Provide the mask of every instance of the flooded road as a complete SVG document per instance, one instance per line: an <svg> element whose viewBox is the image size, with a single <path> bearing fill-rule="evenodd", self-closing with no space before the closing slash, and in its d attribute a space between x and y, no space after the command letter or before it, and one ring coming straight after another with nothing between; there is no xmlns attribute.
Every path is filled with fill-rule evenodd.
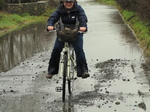
<svg viewBox="0 0 150 112"><path fill-rule="evenodd" d="M33 56L34 54L44 50L46 50L50 47L49 43L51 42L51 37L55 34L47 34L45 30L46 26L45 22L40 22L38 23L33 23L20 29L21 30L14 31L4 35L5 36L0 37L0 60L1 58L0 65L0 72L3 72L12 69L12 68L28 58Z"/></svg>
<svg viewBox="0 0 150 112"><path fill-rule="evenodd" d="M43 51L38 53L32 54L33 56L27 59L11 70L5 72L1 72L0 77L0 112L92 112L136 112L150 112L150 82L148 77L150 72L142 51L138 46L138 43L135 39L135 37L130 29L122 20L117 10L113 7L105 5L97 4L93 2L87 1L82 1L84 2L79 2L85 10L89 19L89 24L88 22L89 29L88 33L84 36L84 47L91 77L87 79L83 79L79 78L75 80L74 89L73 95L67 97L67 101L64 103L62 103L61 98L61 93L55 91L55 88L61 86L62 81L56 75L52 80L47 80L45 76L47 72L47 68L50 54L54 43L55 36L52 38L47 38L46 42L42 40L46 38L47 33L42 33L43 38L39 38L41 42L50 43Z"/></svg>

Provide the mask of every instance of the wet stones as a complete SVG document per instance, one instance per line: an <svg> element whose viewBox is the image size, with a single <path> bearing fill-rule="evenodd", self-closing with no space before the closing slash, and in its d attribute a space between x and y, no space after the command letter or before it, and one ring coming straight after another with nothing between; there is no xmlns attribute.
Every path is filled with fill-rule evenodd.
<svg viewBox="0 0 150 112"><path fill-rule="evenodd" d="M0 91L0 95L13 93L13 94L17 93L15 90L11 89L12 90L8 90L2 89L4 90Z"/></svg>
<svg viewBox="0 0 150 112"><path fill-rule="evenodd" d="M139 108L143 108L141 109L146 110L146 106L144 102L142 102L138 104Z"/></svg>
<svg viewBox="0 0 150 112"><path fill-rule="evenodd" d="M118 101L114 104L119 105L120 105L120 102Z"/></svg>
<svg viewBox="0 0 150 112"><path fill-rule="evenodd" d="M101 79L112 80L116 78L119 78L122 74L123 68L129 64L129 60L114 59L111 59L109 60L95 64L95 68L99 69L99 74L96 74L95 77L96 79L100 79L101 77ZM128 79L122 79L125 81L128 80L126 81L131 81Z"/></svg>
<svg viewBox="0 0 150 112"><path fill-rule="evenodd" d="M130 81L130 79L121 79L124 81Z"/></svg>

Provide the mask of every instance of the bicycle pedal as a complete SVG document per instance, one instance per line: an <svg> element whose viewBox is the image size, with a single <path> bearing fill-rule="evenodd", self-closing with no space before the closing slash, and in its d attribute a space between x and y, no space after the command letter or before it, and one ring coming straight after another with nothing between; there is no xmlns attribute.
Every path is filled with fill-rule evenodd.
<svg viewBox="0 0 150 112"><path fill-rule="evenodd" d="M78 78L76 77L73 79L76 80Z"/></svg>
<svg viewBox="0 0 150 112"><path fill-rule="evenodd" d="M62 91L62 87L57 87L54 89L58 92L61 92Z"/></svg>

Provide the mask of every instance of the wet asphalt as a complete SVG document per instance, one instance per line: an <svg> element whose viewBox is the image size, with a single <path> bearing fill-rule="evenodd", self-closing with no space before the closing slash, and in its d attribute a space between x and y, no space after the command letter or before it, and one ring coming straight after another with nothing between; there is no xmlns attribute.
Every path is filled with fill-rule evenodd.
<svg viewBox="0 0 150 112"><path fill-rule="evenodd" d="M150 112L150 80L149 75L150 71L149 66L147 62L147 58L144 57L142 49L139 48L138 43L135 38L134 34L130 28L123 21L118 11L115 7L95 3L91 1L83 0L79 2L85 10L89 20L88 24L89 28L88 33L84 35L84 48L89 68L90 78L86 79L77 78L74 82L74 90L71 96L67 95L67 98L65 103L62 102L61 97L61 92L57 92L56 87L61 87L62 81L57 74L53 79L49 80L45 78L47 71L48 63L54 42L55 38L55 33L51 34L44 31L43 35L35 41L36 36L31 34L31 37L35 37L32 42L38 43L40 41L37 45L42 48L37 52L33 51L28 58L22 59L20 63L13 68L13 66L11 70L0 72L0 112L92 112L90 111L97 112ZM21 50L23 52L26 48L25 44ZM19 55L14 59L17 60L22 55ZM6 63L9 59L4 58ZM35 47L31 47L27 50L33 49ZM21 54L18 49L16 53ZM37 28L35 26L34 31L36 32ZM20 42L30 42L25 40ZM28 35L22 37L26 37L30 36L27 32ZM18 39L17 41L21 40L18 35ZM17 47L13 49L17 49Z"/></svg>

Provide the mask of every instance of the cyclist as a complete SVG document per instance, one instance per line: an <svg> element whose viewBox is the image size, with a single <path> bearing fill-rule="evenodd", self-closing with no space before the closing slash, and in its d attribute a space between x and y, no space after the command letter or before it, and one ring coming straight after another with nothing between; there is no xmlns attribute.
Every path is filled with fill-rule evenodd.
<svg viewBox="0 0 150 112"><path fill-rule="evenodd" d="M78 18L79 26L79 31L86 32L87 30L87 17L83 8L79 5L77 3L75 0L62 0L61 4L60 5L52 14L49 18L47 22L48 22L47 29L48 31L53 30L54 30L54 24L60 20L60 17L63 23L64 24L76 24L76 18ZM90 76L89 72L88 74L88 69L86 60L85 55L83 48L83 35L82 33L78 33L77 38L74 42L71 43L74 48L76 54L77 72L77 76L79 77L86 78ZM58 74L59 65L60 55L60 54L63 48L65 42L59 41L58 36L57 36L51 56L49 63L48 69L48 73L46 76L46 78L50 78L50 79L54 76L52 75Z"/></svg>

